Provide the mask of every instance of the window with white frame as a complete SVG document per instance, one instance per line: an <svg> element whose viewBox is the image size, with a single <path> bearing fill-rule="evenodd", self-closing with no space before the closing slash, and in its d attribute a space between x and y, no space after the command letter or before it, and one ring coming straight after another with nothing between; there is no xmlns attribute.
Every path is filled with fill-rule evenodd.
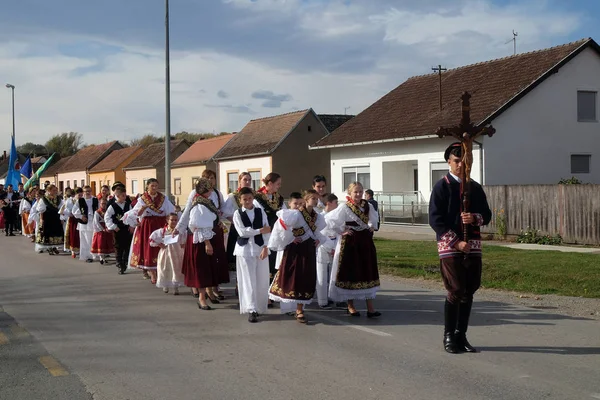
<svg viewBox="0 0 600 400"><path fill-rule="evenodd" d="M432 189L435 184L447 174L448 174L449 170L449 166L447 162L435 162L430 164L431 178L431 185L430 183L431 189Z"/></svg>
<svg viewBox="0 0 600 400"><path fill-rule="evenodd" d="M581 154L572 154L571 157L571 174L584 174L590 173L591 155Z"/></svg>
<svg viewBox="0 0 600 400"><path fill-rule="evenodd" d="M261 188L262 187L261 180L262 179L260 171L249 171L250 175L252 179L252 188L255 190L257 190Z"/></svg>
<svg viewBox="0 0 600 400"><path fill-rule="evenodd" d="M174 195L181 195L182 190L181 183L181 179L179 178L175 178L174 181Z"/></svg>
<svg viewBox="0 0 600 400"><path fill-rule="evenodd" d="M370 179L370 166L360 166L356 167L343 167L342 170L343 177L344 189L347 189L350 184L354 182L360 182L363 186L365 190L371 188Z"/></svg>
<svg viewBox="0 0 600 400"><path fill-rule="evenodd" d="M236 172L228 172L227 175L228 183L227 190L228 188L228 193L232 193L236 191L238 187L238 173Z"/></svg>
<svg viewBox="0 0 600 400"><path fill-rule="evenodd" d="M132 180L131 183L131 193L132 195L136 195L139 193L138 188L139 190L138 180Z"/></svg>
<svg viewBox="0 0 600 400"><path fill-rule="evenodd" d="M83 188L85 185L85 180L83 179L81 179L81 186L79 186Z"/></svg>
<svg viewBox="0 0 600 400"><path fill-rule="evenodd" d="M577 115L578 121L583 122L596 122L597 120L596 108L597 100L597 91L577 91Z"/></svg>

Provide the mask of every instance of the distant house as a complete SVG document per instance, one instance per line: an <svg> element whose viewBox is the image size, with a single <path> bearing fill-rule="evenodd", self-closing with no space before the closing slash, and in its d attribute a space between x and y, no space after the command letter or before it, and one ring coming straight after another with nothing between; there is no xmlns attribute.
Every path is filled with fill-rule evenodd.
<svg viewBox="0 0 600 400"><path fill-rule="evenodd" d="M143 148L139 146L132 146L113 151L106 157L92 168L90 170L90 182L99 189L104 185L110 186L118 181L125 183L126 181L126 175L124 169L135 158L142 153Z"/></svg>
<svg viewBox="0 0 600 400"><path fill-rule="evenodd" d="M158 179L160 191L163 191L165 187L164 183L165 169L165 143L156 143L148 146L130 162L124 169L126 177L126 185L127 191L132 195L144 192L147 180L153 178ZM170 156L171 160L175 159L190 147L189 143L184 140L172 140L170 144Z"/></svg>
<svg viewBox="0 0 600 400"><path fill-rule="evenodd" d="M5 184L6 178L8 174L10 158L6 151L4 151L3 155L0 156L0 182L1 184ZM26 160L28 158L24 155L17 152L19 164L22 166Z"/></svg>
<svg viewBox="0 0 600 400"><path fill-rule="evenodd" d="M231 140L235 135L223 135L208 139L198 140L175 160L172 164L171 175L173 182L172 191L176 199L177 204L184 205L188 195L195 186L196 180L200 178L204 169L217 170L217 163L212 159L215 155L225 144Z"/></svg>
<svg viewBox="0 0 600 400"><path fill-rule="evenodd" d="M282 192L285 197L292 191L310 188L314 175L321 174L328 176L330 169L328 152L316 152L308 150L308 146L320 139L329 133L327 129L316 113L311 109L274 116L252 120L225 145L214 157L218 162L219 188L224 192L231 190L236 187L239 173L246 171L251 174L253 187L256 189L262 186L262 179L271 172L278 172L282 177Z"/></svg>
<svg viewBox="0 0 600 400"><path fill-rule="evenodd" d="M48 180L51 184L58 185L58 174L67 164L72 157L72 156L63 157L57 160L57 156L54 157L53 162L43 174L40 178L40 187L44 189L44 182Z"/></svg>
<svg viewBox="0 0 600 400"><path fill-rule="evenodd" d="M94 182L90 182L90 170L112 152L123 148L122 144L117 141L96 145L90 145L80 150L71 157L68 161L58 172L57 179L59 191L63 191L67 187L73 188L82 187L88 184L92 186L93 193L97 193L99 189Z"/></svg>
<svg viewBox="0 0 600 400"><path fill-rule="evenodd" d="M432 186L449 170L442 153L452 139L440 139L434 134L439 126L455 126L461 118L461 94L467 90L471 95L471 119L478 127L493 124L497 131L492 138L480 138L473 148L472 178L487 185L522 184L555 184L562 178L574 176L585 182L600 183L600 162L591 158L600 158L600 133L598 99L600 87L600 48L592 39L448 70L442 74L442 106L440 110L439 75L432 74L410 78L352 119L312 146L312 150L331 150L331 185L334 192L341 194L350 182L357 180L376 192L414 194L413 201L428 201Z"/></svg>

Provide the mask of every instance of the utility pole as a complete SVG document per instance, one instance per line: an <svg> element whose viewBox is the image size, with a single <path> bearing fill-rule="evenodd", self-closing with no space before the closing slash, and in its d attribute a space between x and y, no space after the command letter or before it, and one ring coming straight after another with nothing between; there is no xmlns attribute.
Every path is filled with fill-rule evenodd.
<svg viewBox="0 0 600 400"><path fill-rule="evenodd" d="M439 110L441 111L443 107L442 98L442 73L443 71L447 71L447 68L443 68L441 64L436 67L432 67L432 71L438 72L439 78Z"/></svg>
<svg viewBox="0 0 600 400"><path fill-rule="evenodd" d="M165 152L165 195L170 201L171 197L171 184L170 147L171 134L170 113L170 50L169 27L169 0L165 0L165 82L166 110Z"/></svg>

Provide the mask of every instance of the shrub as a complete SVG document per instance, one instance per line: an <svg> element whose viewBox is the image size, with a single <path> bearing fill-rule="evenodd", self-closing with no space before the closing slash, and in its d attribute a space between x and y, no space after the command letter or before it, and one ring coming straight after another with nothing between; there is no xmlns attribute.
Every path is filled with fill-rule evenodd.
<svg viewBox="0 0 600 400"><path fill-rule="evenodd" d="M550 245L558 245L562 244L562 238L559 234L551 236L552 235L540 235L538 229L528 228L521 231L516 240L519 243L535 244Z"/></svg>
<svg viewBox="0 0 600 400"><path fill-rule="evenodd" d="M567 179L563 178L562 177L558 183L559 184L582 184L582 181L577 178L573 176L573 177Z"/></svg>
<svg viewBox="0 0 600 400"><path fill-rule="evenodd" d="M506 237L507 232L506 215L504 209L501 209L498 211L494 208L495 217L496 233L499 238L503 238Z"/></svg>

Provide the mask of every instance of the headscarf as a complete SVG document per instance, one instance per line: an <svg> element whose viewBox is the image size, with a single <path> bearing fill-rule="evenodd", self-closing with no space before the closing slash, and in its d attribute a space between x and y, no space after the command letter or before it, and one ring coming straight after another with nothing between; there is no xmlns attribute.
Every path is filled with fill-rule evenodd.
<svg viewBox="0 0 600 400"><path fill-rule="evenodd" d="M208 192L213 189L213 187L209 179L204 178L200 178L197 182L195 188L197 193L200 195L204 194Z"/></svg>

